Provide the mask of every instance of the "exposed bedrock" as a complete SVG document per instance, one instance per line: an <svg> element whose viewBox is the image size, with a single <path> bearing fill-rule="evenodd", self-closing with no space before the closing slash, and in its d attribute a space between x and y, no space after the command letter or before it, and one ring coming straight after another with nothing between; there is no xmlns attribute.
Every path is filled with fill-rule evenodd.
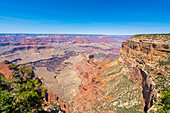
<svg viewBox="0 0 170 113"><path fill-rule="evenodd" d="M129 76L129 77L143 88L143 91L142 91L145 104L145 106L144 110L147 111L149 107L150 108L152 105L152 101L150 101L153 96L154 92L153 91L153 87L154 89L152 82L147 76L148 76L146 72L136 64L136 62L129 59L126 54L122 52L122 53L119 54L119 61L124 67L124 73Z"/></svg>
<svg viewBox="0 0 170 113"><path fill-rule="evenodd" d="M157 65L160 60L165 60L166 62L166 56L167 58L170 54L170 48L169 40L170 36L166 35L139 35L135 36L132 36L132 38L122 44L122 48L120 51L119 57L118 59L120 63L124 66L124 73L129 76L129 77L143 88L143 91L142 91L145 104L144 112L145 111L146 112L152 105L155 98L157 98L157 92L155 89L155 81L154 76L159 77L157 73L159 72L160 73L165 76L166 76L166 72L164 72L164 69L158 69ZM148 70L148 67L150 67L150 70Z"/></svg>

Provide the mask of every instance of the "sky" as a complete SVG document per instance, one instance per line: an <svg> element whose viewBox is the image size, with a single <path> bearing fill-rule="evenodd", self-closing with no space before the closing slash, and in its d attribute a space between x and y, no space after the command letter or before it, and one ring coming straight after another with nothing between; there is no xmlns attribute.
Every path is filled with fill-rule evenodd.
<svg viewBox="0 0 170 113"><path fill-rule="evenodd" d="M35 33L68 34L95 34L118 35L132 35L137 34L160 33L170 33L170 0L0 0L0 33Z"/></svg>

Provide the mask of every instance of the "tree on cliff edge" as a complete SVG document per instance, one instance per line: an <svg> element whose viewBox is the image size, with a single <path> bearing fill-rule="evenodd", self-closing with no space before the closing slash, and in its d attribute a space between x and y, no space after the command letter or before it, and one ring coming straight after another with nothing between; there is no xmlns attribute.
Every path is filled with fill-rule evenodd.
<svg viewBox="0 0 170 113"><path fill-rule="evenodd" d="M38 79L31 79L33 72L28 66L21 66L19 67L15 65L11 65L11 69L15 70L16 73L15 73L14 77L11 78L7 80L1 73L0 76L0 112L5 113L11 112L12 113L19 113L38 112L42 107L43 100L44 96L44 91L45 93L46 89L41 88L41 84Z"/></svg>

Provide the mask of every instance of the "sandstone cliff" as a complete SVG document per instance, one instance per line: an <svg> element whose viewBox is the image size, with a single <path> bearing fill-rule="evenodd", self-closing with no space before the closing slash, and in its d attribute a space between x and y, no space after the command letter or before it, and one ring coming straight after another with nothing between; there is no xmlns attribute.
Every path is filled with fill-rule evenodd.
<svg viewBox="0 0 170 113"><path fill-rule="evenodd" d="M156 97L157 99L157 92L160 92L162 89L162 87L169 87L170 83L169 81L170 69L169 61L170 51L170 35L135 35L137 36L132 36L131 39L130 39L122 44L122 48L120 51L119 57L118 59L121 64L124 68L124 72L123 73L127 75L134 81L142 87L143 91L142 90L144 100L145 102L145 112L151 107L153 102Z"/></svg>

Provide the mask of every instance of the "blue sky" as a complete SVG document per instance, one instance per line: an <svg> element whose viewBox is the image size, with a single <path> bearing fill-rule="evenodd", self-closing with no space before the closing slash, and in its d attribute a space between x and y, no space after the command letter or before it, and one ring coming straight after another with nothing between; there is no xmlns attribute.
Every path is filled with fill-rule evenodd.
<svg viewBox="0 0 170 113"><path fill-rule="evenodd" d="M155 33L170 33L170 0L0 0L0 33L57 33L88 34L114 34L118 35L123 34L132 34Z"/></svg>

